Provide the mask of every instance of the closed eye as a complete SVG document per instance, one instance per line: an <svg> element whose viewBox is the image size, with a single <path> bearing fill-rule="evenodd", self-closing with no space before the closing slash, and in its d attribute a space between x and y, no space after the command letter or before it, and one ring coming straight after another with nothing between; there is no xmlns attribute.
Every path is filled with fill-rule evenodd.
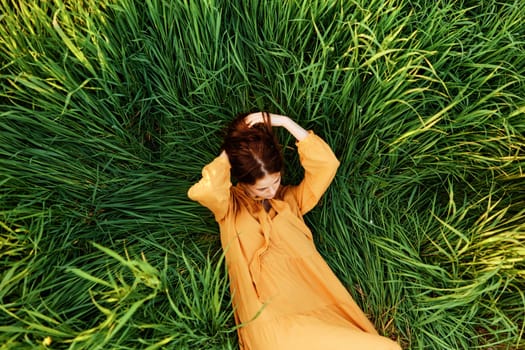
<svg viewBox="0 0 525 350"><path fill-rule="evenodd" d="M267 189L267 187L262 187L264 188L257 188L258 191L263 191ZM277 184L281 179L281 177L277 178L274 182L274 184Z"/></svg>

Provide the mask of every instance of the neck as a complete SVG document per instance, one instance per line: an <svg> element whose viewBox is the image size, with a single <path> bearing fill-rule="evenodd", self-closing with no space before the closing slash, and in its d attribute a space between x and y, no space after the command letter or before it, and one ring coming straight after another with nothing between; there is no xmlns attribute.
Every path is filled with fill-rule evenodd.
<svg viewBox="0 0 525 350"><path fill-rule="evenodd" d="M266 199L263 199L262 201L263 207L267 213L268 211L269 213L270 208L271 210L271 205L270 200Z"/></svg>

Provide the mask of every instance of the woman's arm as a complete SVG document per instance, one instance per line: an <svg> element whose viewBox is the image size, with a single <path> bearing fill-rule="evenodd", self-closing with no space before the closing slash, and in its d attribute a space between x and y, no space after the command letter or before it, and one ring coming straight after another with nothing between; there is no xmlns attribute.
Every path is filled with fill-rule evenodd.
<svg viewBox="0 0 525 350"><path fill-rule="evenodd" d="M314 208L331 183L339 166L339 161L328 144L313 132L309 132L308 137L296 143L301 164L304 169L304 177L300 184L290 188L290 193L292 193L296 200L301 212L303 215Z"/></svg>
<svg viewBox="0 0 525 350"><path fill-rule="evenodd" d="M224 151L210 163L205 166L202 171L202 178L188 190L188 197L193 200L198 202L209 209L214 213L216 221L222 220L228 211L230 200L230 190L231 186L230 173L231 168L227 154Z"/></svg>

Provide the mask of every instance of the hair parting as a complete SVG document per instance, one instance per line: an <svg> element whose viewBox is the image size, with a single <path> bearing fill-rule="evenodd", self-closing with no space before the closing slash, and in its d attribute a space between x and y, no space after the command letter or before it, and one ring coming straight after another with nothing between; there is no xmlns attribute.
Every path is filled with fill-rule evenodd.
<svg viewBox="0 0 525 350"><path fill-rule="evenodd" d="M270 173L282 172L283 162L281 148L273 132L270 115L266 112L263 112L263 122L254 125L250 127L245 121L246 116L250 113L243 113L238 115L229 125L226 130L222 147L226 152L230 161L231 167L231 174L234 179L240 183L253 184L259 179Z"/></svg>

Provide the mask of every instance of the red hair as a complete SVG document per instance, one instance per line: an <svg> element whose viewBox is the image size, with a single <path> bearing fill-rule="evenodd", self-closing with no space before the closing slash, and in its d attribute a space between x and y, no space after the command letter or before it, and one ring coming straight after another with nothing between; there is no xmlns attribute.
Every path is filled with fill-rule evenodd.
<svg viewBox="0 0 525 350"><path fill-rule="evenodd" d="M227 128L222 147L227 153L231 166L231 174L234 179L241 183L252 185L259 179L269 174L281 172L283 165L283 158L281 152L281 148L273 132L270 117L267 113L263 112L263 116L264 122L256 124L250 127L245 122L245 117L250 113L243 113L237 116L230 124Z"/></svg>

